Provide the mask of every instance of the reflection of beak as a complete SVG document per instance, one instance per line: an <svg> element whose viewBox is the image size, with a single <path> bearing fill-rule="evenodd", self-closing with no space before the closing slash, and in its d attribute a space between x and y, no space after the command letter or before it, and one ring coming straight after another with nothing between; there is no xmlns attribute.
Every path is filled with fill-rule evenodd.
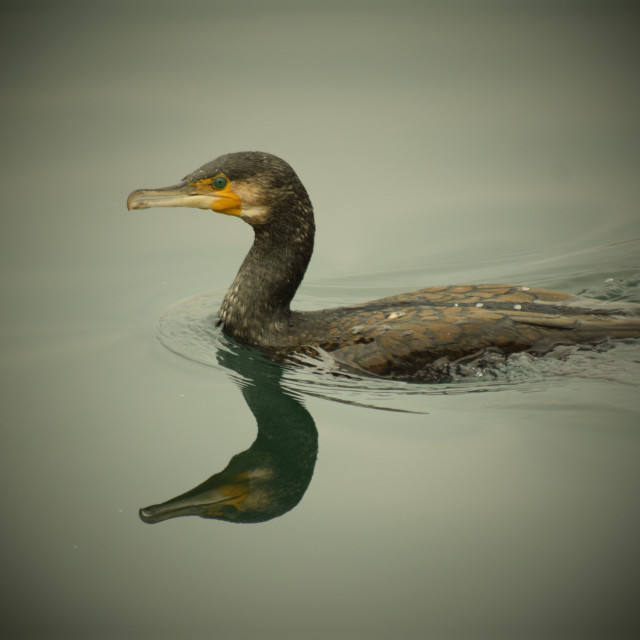
<svg viewBox="0 0 640 640"><path fill-rule="evenodd" d="M155 189L139 189L132 192L127 199L127 206L128 210L139 209L145 209L155 207L187 207L212 210L224 213L232 213L231 209L234 209L240 205L239 198L229 190L218 192L214 192L200 188L185 181L176 185Z"/></svg>
<svg viewBox="0 0 640 640"><path fill-rule="evenodd" d="M248 474L240 473L235 476L229 484L224 484L215 488L207 489L203 487L217 476L214 476L203 484L188 492L161 504L150 506L139 510L140 518L147 523L155 523L179 516L194 515L206 518L218 518L232 521L242 510L242 504L249 495L250 491Z"/></svg>

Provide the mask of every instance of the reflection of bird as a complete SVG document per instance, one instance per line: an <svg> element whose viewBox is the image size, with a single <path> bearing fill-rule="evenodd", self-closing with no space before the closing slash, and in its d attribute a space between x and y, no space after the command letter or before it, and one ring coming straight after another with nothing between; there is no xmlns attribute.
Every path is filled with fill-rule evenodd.
<svg viewBox="0 0 640 640"><path fill-rule="evenodd" d="M232 351L220 350L217 354L219 364L241 374L246 380L242 386L242 393L257 422L258 435L249 449L234 456L225 469L194 488L166 502L140 509L140 518L147 523L155 523L172 518L191 515L240 523L262 522L280 516L294 508L302 498L312 478L318 449L318 435L312 416L294 395L282 389L280 385L281 368L277 365L257 362L248 349L235 345Z"/></svg>
<svg viewBox="0 0 640 640"><path fill-rule="evenodd" d="M309 312L290 311L290 303L304 275L312 253L315 227L311 202L299 178L287 163L272 155L259 152L243 152L224 155L196 170L177 185L160 189L140 189L129 195L128 209L141 209L158 206L188 206L240 217L254 228L255 240L221 306L218 319L226 333L237 340L260 348L277 357L298 353L314 356L329 350L336 360L349 368L392 377L430 379L440 365L492 349L505 354L526 350L542 354L556 345L601 341L607 338L640 337L638 305L606 303L584 299L552 290L502 285L477 285L430 288L353 306Z"/></svg>

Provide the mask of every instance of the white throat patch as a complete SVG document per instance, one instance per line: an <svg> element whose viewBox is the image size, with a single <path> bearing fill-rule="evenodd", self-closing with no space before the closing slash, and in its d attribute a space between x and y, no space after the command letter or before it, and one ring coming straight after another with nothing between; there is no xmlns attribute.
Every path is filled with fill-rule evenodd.
<svg viewBox="0 0 640 640"><path fill-rule="evenodd" d="M265 204L261 189L254 184L240 181L233 181L230 186L232 191L241 199L242 205L241 213L240 217L250 224L265 224L269 218L269 207Z"/></svg>

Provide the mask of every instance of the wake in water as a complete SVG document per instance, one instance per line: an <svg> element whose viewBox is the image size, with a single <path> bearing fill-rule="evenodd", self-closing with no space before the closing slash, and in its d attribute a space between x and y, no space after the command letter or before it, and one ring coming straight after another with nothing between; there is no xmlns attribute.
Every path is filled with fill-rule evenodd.
<svg viewBox="0 0 640 640"><path fill-rule="evenodd" d="M228 375L229 371L219 366L218 351L250 350L257 366L283 366L284 384L293 392L359 405L396 410L405 410L394 400L399 395L450 394L486 392L517 388L528 392L540 390L555 380L578 379L603 380L633 386L640 377L640 341L636 339L603 342L591 345L556 346L543 357L525 352L506 355L493 349L452 362L443 360L432 364L433 378L426 377L420 384L382 379L342 370L329 353L317 358L297 356L280 365L273 364L258 350L238 344L224 335L215 325L216 312L224 293L220 291L201 294L169 309L161 318L158 333L160 342L173 353ZM625 304L640 299L640 276L621 278L607 278L599 285L583 289L578 295L594 299Z"/></svg>

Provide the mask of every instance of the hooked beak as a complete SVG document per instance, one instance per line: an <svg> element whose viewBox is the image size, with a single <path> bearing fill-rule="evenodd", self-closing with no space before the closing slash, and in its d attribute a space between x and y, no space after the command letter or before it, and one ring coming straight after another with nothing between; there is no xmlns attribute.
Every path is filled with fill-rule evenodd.
<svg viewBox="0 0 640 640"><path fill-rule="evenodd" d="M242 200L229 188L214 191L206 181L190 182L186 181L167 187L155 189L139 189L132 192L127 199L127 208L131 210L146 209L154 207L186 207L210 210L229 215L242 216Z"/></svg>
<svg viewBox="0 0 640 640"><path fill-rule="evenodd" d="M233 521L243 510L243 504L250 494L249 480L247 473L241 473L234 477L222 479L218 473L197 487L183 494L161 504L153 505L139 510L140 519L147 523L156 523L172 518L189 515Z"/></svg>
<svg viewBox="0 0 640 640"><path fill-rule="evenodd" d="M220 198L217 194L205 191L185 181L176 185L155 189L139 189L132 192L127 199L127 206L128 210L146 209L154 207L187 207L205 209L213 209L215 204Z"/></svg>

